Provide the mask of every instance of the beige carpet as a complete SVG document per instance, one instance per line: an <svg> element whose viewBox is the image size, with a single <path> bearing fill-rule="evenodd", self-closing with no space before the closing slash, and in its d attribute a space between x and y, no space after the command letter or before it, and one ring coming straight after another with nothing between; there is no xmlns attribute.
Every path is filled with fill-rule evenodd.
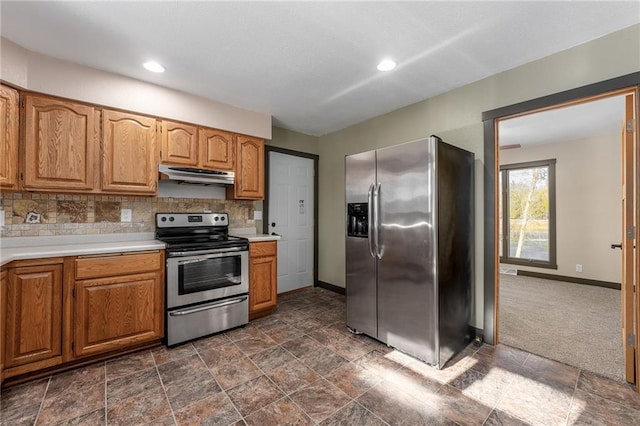
<svg viewBox="0 0 640 426"><path fill-rule="evenodd" d="M499 339L501 343L518 348L620 381L624 381L624 362L621 331L621 312L620 291L606 288L520 276L500 274L499 326Z"/></svg>

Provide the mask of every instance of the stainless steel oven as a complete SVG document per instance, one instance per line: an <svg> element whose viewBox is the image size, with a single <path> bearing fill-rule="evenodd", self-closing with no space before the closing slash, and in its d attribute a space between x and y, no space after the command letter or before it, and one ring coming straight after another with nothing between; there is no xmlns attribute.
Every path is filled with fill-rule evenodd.
<svg viewBox="0 0 640 426"><path fill-rule="evenodd" d="M166 266L166 341L170 346L203 336L246 324L248 320L248 293L249 289L248 266L248 240L228 235L228 217L226 213L184 214L158 213L156 217L156 237L165 243L167 255Z"/></svg>
<svg viewBox="0 0 640 426"><path fill-rule="evenodd" d="M172 308L230 296L243 293L248 293L248 251L240 246L226 249L205 250L194 254L189 254L179 257L168 257L166 272L167 294L167 307Z"/></svg>

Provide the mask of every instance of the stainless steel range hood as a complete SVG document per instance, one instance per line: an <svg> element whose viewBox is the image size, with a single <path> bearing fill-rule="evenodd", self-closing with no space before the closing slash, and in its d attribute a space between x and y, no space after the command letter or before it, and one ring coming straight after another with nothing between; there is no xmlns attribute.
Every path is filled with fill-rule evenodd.
<svg viewBox="0 0 640 426"><path fill-rule="evenodd" d="M165 165L159 165L159 172L162 178L174 181L188 183L209 185L213 184L218 185L230 185L234 184L234 172L228 171L221 171Z"/></svg>

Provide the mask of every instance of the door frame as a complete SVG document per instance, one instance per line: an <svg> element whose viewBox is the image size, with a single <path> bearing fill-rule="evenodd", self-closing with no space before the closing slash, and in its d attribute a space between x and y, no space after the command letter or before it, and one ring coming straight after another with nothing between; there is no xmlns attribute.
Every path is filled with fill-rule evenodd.
<svg viewBox="0 0 640 426"><path fill-rule="evenodd" d="M263 233L268 234L269 214L270 180L270 152L274 152L303 158L312 159L314 163L313 196L314 201L313 218L314 222L313 227L313 282L314 288L318 286L323 287L318 279L318 190L319 186L318 175L318 169L319 155L298 151L278 147L269 145L265 145L265 198L263 202Z"/></svg>
<svg viewBox="0 0 640 426"><path fill-rule="evenodd" d="M511 105L483 112L482 117L484 129L484 272L484 324L483 329L485 342L493 345L498 342L497 314L498 310L498 277L499 261L497 223L498 225L497 191L499 167L496 136L498 120L504 117L522 115L537 110L552 109L562 104L576 103L587 98L596 98L611 92L634 88L640 93L640 71L619 77ZM636 96L636 117L640 108L639 96ZM635 254L636 262L640 260L638 256L639 249ZM636 332L636 343L640 337ZM636 198L640 198L636 188ZM636 210L636 220L639 212Z"/></svg>

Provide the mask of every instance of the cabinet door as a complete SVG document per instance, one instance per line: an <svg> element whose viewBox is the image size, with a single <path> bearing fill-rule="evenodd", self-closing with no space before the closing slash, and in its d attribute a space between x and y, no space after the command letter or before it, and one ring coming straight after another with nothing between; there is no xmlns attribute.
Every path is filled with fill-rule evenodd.
<svg viewBox="0 0 640 426"><path fill-rule="evenodd" d="M62 310L62 264L37 266L10 268L7 292L5 368L9 368L39 361L49 360L49 362L38 364L38 368L54 365L62 361L61 352L62 328L61 320Z"/></svg>
<svg viewBox="0 0 640 426"><path fill-rule="evenodd" d="M162 272L126 275L115 277L76 281L75 292L74 355L80 357L120 349L130 345L161 338L163 334L163 316L164 312Z"/></svg>
<svg viewBox="0 0 640 426"><path fill-rule="evenodd" d="M250 277L249 308L250 314L261 311L273 309L277 303L277 258L273 256L250 258Z"/></svg>
<svg viewBox="0 0 640 426"><path fill-rule="evenodd" d="M6 305L6 301L7 297L6 294L7 288L8 274L6 270L2 270L0 273L0 384L4 377L4 361L5 357L4 353L5 343L5 327Z"/></svg>
<svg viewBox="0 0 640 426"><path fill-rule="evenodd" d="M162 144L161 155L163 164L170 164L198 167L198 136L197 127L190 125L163 120L162 123Z"/></svg>
<svg viewBox="0 0 640 426"><path fill-rule="evenodd" d="M18 92L6 86L0 85L0 188L11 189L18 189Z"/></svg>
<svg viewBox="0 0 640 426"><path fill-rule="evenodd" d="M239 135L236 137L236 154L235 183L233 186L233 191L232 198L241 199L264 199L264 140L262 139ZM227 192L231 192L230 188Z"/></svg>
<svg viewBox="0 0 640 426"><path fill-rule="evenodd" d="M223 170L233 170L234 166L234 150L235 146L233 134L215 129L201 128L199 131L199 142L201 146L201 167L206 169Z"/></svg>
<svg viewBox="0 0 640 426"><path fill-rule="evenodd" d="M88 190L93 189L96 164L97 136L94 124L95 112L93 107L40 96L26 95L26 120L25 141L24 188L32 190Z"/></svg>
<svg viewBox="0 0 640 426"><path fill-rule="evenodd" d="M157 189L159 154L157 139L157 130L155 118L112 111L103 110L103 165L102 188L103 192L110 192L153 195Z"/></svg>

